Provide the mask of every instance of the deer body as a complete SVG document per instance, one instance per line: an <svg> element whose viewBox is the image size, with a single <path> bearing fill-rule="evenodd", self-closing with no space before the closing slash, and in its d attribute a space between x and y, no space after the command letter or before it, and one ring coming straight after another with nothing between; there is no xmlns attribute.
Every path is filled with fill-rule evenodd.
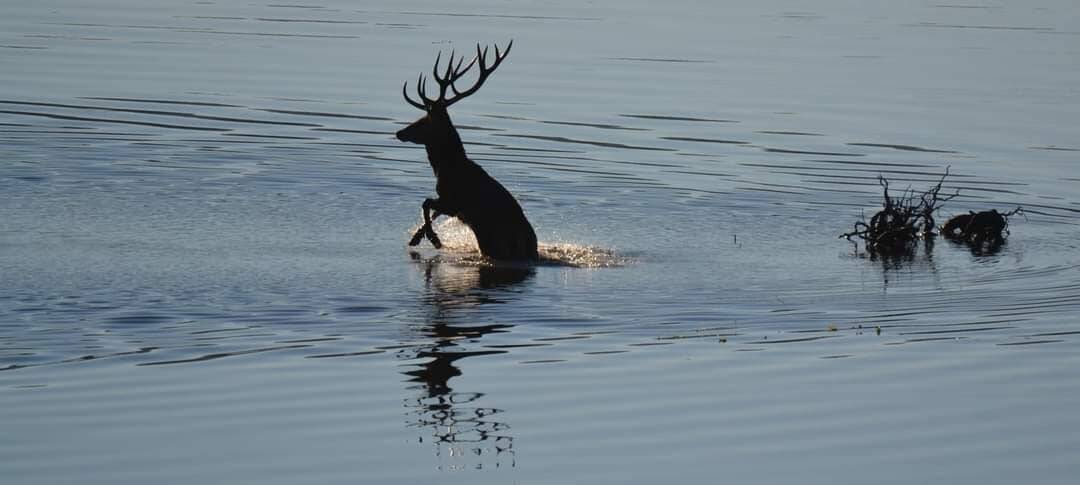
<svg viewBox="0 0 1080 485"><path fill-rule="evenodd" d="M496 260L539 260L535 233L521 207L509 191L467 156L463 145L446 109L451 104L476 91L509 51L512 42L501 56L496 46L496 59L491 67L486 66L485 59L486 49L481 51L478 45L477 57L462 70L462 58L455 69L452 53L444 76L440 76L438 58L433 73L440 86L440 97L433 101L424 95L424 78L419 79L417 89L423 103L414 102L405 92L406 101L425 111L426 115L397 133L397 138L402 141L423 144L436 179L437 199L425 199L423 206L424 224L413 237L409 245L416 245L426 236L437 249L441 244L431 225L433 220L440 215L456 217L468 226L473 232L483 255ZM479 59L480 63L480 76L473 88L460 92L452 84L472 67ZM455 96L446 99L447 88L453 89Z"/></svg>

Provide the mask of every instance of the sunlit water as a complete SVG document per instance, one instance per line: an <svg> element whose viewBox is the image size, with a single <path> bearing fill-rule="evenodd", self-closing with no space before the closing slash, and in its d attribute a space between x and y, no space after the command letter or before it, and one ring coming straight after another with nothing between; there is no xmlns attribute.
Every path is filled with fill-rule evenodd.
<svg viewBox="0 0 1080 485"><path fill-rule="evenodd" d="M1072 483L1080 473L1080 325L1079 192L1080 30L1073 3L965 4L866 2L573 2L536 4L385 2L78 2L68 0L4 5L0 25L0 475L5 483L656 483L661 481L763 483ZM396 141L392 133L421 114L400 98L401 83L429 69L437 52L512 39L515 50L479 93L451 109L471 156L518 197L537 231L545 263L530 267L493 266L475 255L468 231L451 220L436 226L448 247L405 246L435 185L422 149ZM871 261L838 236L880 204L879 174L897 190L930 188L949 167L944 190L960 193L938 215L1023 206L1001 251L983 256L942 240L909 261Z"/></svg>

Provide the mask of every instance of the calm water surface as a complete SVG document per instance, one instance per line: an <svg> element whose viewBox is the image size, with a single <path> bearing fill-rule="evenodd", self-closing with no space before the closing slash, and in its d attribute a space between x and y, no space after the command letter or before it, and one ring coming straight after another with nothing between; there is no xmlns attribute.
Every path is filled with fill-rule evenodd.
<svg viewBox="0 0 1080 485"><path fill-rule="evenodd" d="M655 483L660 481L762 483L1071 483L1080 472L1080 225L1080 89L1080 27L1073 2L996 3L794 2L548 2L541 4L390 2L97 2L55 1L4 4L0 34L0 475L5 483ZM452 109L470 155L519 197L549 255L565 264L501 270L476 263L465 230L451 221L440 225L448 250L405 246L435 185L422 149L395 141L393 132L420 115L400 98L401 82L429 69L437 52L512 39L515 51L478 94ZM943 241L908 262L866 259L838 236L880 203L879 174L897 190L929 188L949 168L944 190L960 192L938 215L1023 206L1001 251L984 256Z"/></svg>

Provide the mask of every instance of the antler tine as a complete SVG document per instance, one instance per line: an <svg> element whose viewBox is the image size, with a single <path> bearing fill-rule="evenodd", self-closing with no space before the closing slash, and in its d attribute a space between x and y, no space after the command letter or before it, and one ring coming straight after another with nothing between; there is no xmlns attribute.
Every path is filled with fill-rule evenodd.
<svg viewBox="0 0 1080 485"><path fill-rule="evenodd" d="M448 61L447 67L445 72L444 79L449 80L453 79L452 74L454 73L453 68L453 63L455 55L455 51L453 49Z"/></svg>
<svg viewBox="0 0 1080 485"><path fill-rule="evenodd" d="M464 71L457 73L454 79L455 80L467 71L475 63L479 60L480 71L478 77L473 86L463 91L458 91L451 81L450 86L454 93L454 97L445 100L445 106L448 106L474 93L480 88L487 78L498 66L503 61L510 51L513 41L511 40L507 45L505 52L500 52L496 43L495 50L495 59L489 67L486 62L486 56L489 49L485 46L482 50L480 44L477 44L477 55L469 64Z"/></svg>
<svg viewBox="0 0 1080 485"><path fill-rule="evenodd" d="M459 77L471 68L474 62L472 62L462 71L462 65L464 61L464 56L459 57L458 63L454 70L455 78Z"/></svg>
<svg viewBox="0 0 1080 485"><path fill-rule="evenodd" d="M408 82L406 81L403 85L402 93L408 103L417 108L426 111L427 108L422 104L415 101L409 97L407 90L407 86Z"/></svg>
<svg viewBox="0 0 1080 485"><path fill-rule="evenodd" d="M478 58L474 56L467 65L463 67L460 65L464 62L464 57L459 58L458 66L455 68L454 77L454 82L462 77L475 65ZM459 93L455 86L452 82L450 86L456 96Z"/></svg>
<svg viewBox="0 0 1080 485"><path fill-rule="evenodd" d="M407 80L403 86L403 95L410 104L419 109L427 111L429 106L434 102L426 97L426 80L422 72L418 77L416 87L417 94L421 101L421 102L414 101L408 94L407 89Z"/></svg>
<svg viewBox="0 0 1080 485"><path fill-rule="evenodd" d="M441 50L437 53L437 57L432 69L432 74L436 81L441 84L442 80L439 71L439 67L441 60Z"/></svg>
<svg viewBox="0 0 1080 485"><path fill-rule="evenodd" d="M487 50L486 46L481 52L481 47L478 42L476 47L477 53L472 59L467 67L459 73L458 77L459 77L469 70L479 59L481 76L486 69L485 60ZM457 90L456 86L450 85L456 97L461 97L462 93Z"/></svg>
<svg viewBox="0 0 1080 485"><path fill-rule="evenodd" d="M445 70L441 69L441 57L442 51L440 50L437 55L436 59L431 72L433 78L439 86L439 95L435 102L440 103L445 101L447 88L451 86L458 76L454 68L454 59L457 51L453 50L449 56Z"/></svg>
<svg viewBox="0 0 1080 485"><path fill-rule="evenodd" d="M486 65L486 57L488 52L489 46L484 46L481 52L481 47L479 43L477 45L477 56L480 61L481 68L484 68Z"/></svg>
<svg viewBox="0 0 1080 485"><path fill-rule="evenodd" d="M501 54L500 55L499 49L497 43L495 46L495 54L497 59L501 62L501 59L505 57L509 52L512 47L513 41L512 39L508 44L505 52Z"/></svg>
<svg viewBox="0 0 1080 485"><path fill-rule="evenodd" d="M422 73L418 76L417 85L417 93L421 100L426 106L430 104L429 100L426 96L426 79Z"/></svg>
<svg viewBox="0 0 1080 485"><path fill-rule="evenodd" d="M513 40L511 39L508 43L506 47L506 50L500 56L498 52L498 47L496 44L496 54L498 58L499 56L499 62L508 55L511 49L513 44Z"/></svg>
<svg viewBox="0 0 1080 485"><path fill-rule="evenodd" d="M452 50L446 66L445 73L441 78L436 73L436 79L440 86L440 100L445 100L447 88L452 85L455 79L453 70L454 64L455 51ZM438 67L438 63L437 61L435 68L437 71Z"/></svg>
<svg viewBox="0 0 1080 485"><path fill-rule="evenodd" d="M463 67L461 66L464 62L464 55L458 58L458 63L454 70L454 79L455 81L465 75L472 67L476 62L475 58L471 59L469 63Z"/></svg>

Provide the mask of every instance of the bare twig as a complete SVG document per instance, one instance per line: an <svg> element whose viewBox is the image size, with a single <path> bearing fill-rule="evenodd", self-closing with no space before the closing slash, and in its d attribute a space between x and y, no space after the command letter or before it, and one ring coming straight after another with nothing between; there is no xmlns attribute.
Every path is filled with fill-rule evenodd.
<svg viewBox="0 0 1080 485"><path fill-rule="evenodd" d="M852 231L841 235L850 241L855 237L863 240L868 252L872 254L895 255L910 253L916 241L934 236L935 221L933 215L944 203L956 197L959 192L944 196L940 195L943 183L949 174L948 166L938 183L925 192L917 193L909 187L905 189L900 197L890 197L889 192L889 181L884 177L879 175L878 182L883 191L882 210L876 213L868 223L861 220L855 223Z"/></svg>

